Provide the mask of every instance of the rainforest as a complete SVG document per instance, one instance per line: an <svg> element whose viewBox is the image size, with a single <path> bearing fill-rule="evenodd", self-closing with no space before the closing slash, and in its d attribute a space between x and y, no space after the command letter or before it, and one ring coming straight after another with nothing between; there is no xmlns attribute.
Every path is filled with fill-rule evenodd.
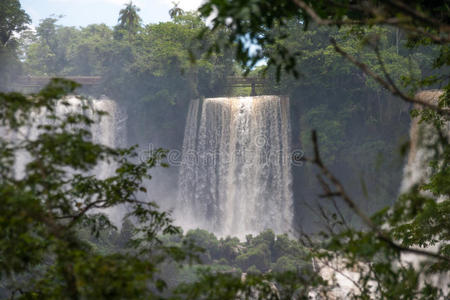
<svg viewBox="0 0 450 300"><path fill-rule="evenodd" d="M206 0L191 10L184 7L188 1L170 3L161 21L146 21L147 9L161 4L143 2L65 1L65 6L78 5L90 15L106 16L114 6L114 22L83 24L83 14L57 15L59 3L43 0L45 16L37 21L29 16L37 14L30 1L0 0L0 299L447 299L450 295L450 23L450 8L446 1L332 1ZM73 26L65 18L76 18L79 25Z"/></svg>

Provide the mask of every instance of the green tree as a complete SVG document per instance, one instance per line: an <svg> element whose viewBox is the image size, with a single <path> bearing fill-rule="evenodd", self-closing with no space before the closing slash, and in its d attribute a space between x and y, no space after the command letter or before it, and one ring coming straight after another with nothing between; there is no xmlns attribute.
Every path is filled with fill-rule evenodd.
<svg viewBox="0 0 450 300"><path fill-rule="evenodd" d="M26 29L28 24L31 22L31 19L21 7L20 1L16 0L5 0L0 3L0 43L4 48L10 39L13 33L18 33Z"/></svg>
<svg viewBox="0 0 450 300"><path fill-rule="evenodd" d="M102 76L102 83L91 89L91 93L105 94L120 102L127 103L130 111L134 116L128 124L130 127L128 140L132 143L147 143L157 135L162 145L169 148L175 147L174 142L182 139L179 128L184 125L185 111L188 105L188 99L226 93L223 83L231 72L233 63L231 53L207 56L207 49L214 38L207 33L204 40L198 41L195 37L207 27L196 13L186 13L171 21L158 24L149 24L142 27L131 40L118 38L117 34L127 37L126 29L109 28L105 25L90 25L84 28L61 26L53 22L54 35L47 38L56 45L55 52L50 48L44 37L40 35L25 47L25 67L29 74L62 76L91 75ZM191 54L188 49L192 46L202 49ZM198 64L192 65L192 57L197 58Z"/></svg>
<svg viewBox="0 0 450 300"><path fill-rule="evenodd" d="M212 258L218 258L219 246L219 242L215 236L215 235L204 230L200 229L190 230L186 233L185 239L189 240L189 241L197 246L207 250L208 254L210 255L209 260ZM207 263L209 262L206 256L203 262Z"/></svg>
<svg viewBox="0 0 450 300"><path fill-rule="evenodd" d="M358 299L436 299L444 296L442 287L419 283L429 276L449 271L449 235L448 226L450 198L447 188L450 184L448 159L449 143L448 129L445 124L449 122L449 99L448 51L450 40L449 9L447 1L426 2L422 1L279 1L257 0L250 5L245 1L232 1L210 0L199 9L205 17L212 16L213 30L227 28L230 38L226 41L217 41L214 47L222 49L237 46L236 59L249 69L262 59L266 60L269 68L274 68L275 78L280 79L283 72L299 76L304 69L299 69L298 61L312 54L307 51L300 52L288 43L309 35L309 30L322 26L344 29L365 48L367 52L357 53L357 48L346 43L349 39L339 39L331 34L326 37L328 56L339 56L349 63L345 68L349 66L361 74L370 88L379 89L377 85L403 101L418 105L412 115L433 126L438 137L433 143L434 157L430 163L432 171L429 176L406 193L393 205L382 210L370 217L366 210L360 207L361 200L350 196L345 187L325 163L328 157L322 155L321 147L331 145L326 137L332 137L327 131L336 134L343 128L338 115L332 116L327 124L315 124L321 131L312 133L313 156L306 160L317 167L319 180L323 190L322 197L327 198L331 206L338 199L354 213L366 228L354 227L344 217L338 205L333 210L323 209L322 214L327 225L319 238L304 237L303 241L310 249L312 256L326 262L343 260L346 268L353 268L358 275L357 290L346 296ZM399 31L405 36L404 50L415 51L415 57L421 58L425 51L428 60L419 73L417 64L410 72L396 72L406 65L412 65L394 57L400 53L402 46L398 46ZM433 101L413 96L418 88L437 87L445 90L441 97ZM414 267L402 259L402 255L407 253L421 256L421 266ZM389 42L390 28L384 27L377 29L375 25L387 25L395 27L394 48L384 48L383 43ZM297 24L304 29L304 33L289 31L289 24ZM309 111L309 118L318 113L326 113L328 107L321 107L322 112L316 109ZM252 51L251 44L261 46L260 51ZM328 71L334 71L336 64L330 64ZM330 63L325 59L321 65ZM396 98L388 97L391 102ZM336 86L337 91L343 87Z"/></svg>
<svg viewBox="0 0 450 300"><path fill-rule="evenodd" d="M31 22L30 18L21 7L19 0L5 0L0 2L0 90L10 89L10 84L16 76L18 76L21 72L21 65L19 59L18 47L19 45L17 39L13 38L13 34L18 34L27 28L27 24Z"/></svg>
<svg viewBox="0 0 450 300"><path fill-rule="evenodd" d="M73 27L68 27L57 25L58 19L52 17L41 20L38 27L36 28L37 40L29 45L26 50L26 65L29 71L34 74L59 76L66 75L72 75L70 68L71 67L70 60L71 48L75 46L80 39L80 33Z"/></svg>
<svg viewBox="0 0 450 300"><path fill-rule="evenodd" d="M118 23L119 28L124 29L128 32L129 38L137 32L139 28L141 23L141 19L138 13L140 9L130 1L129 3L125 4L124 8L120 10L118 19L119 25Z"/></svg>
<svg viewBox="0 0 450 300"><path fill-rule="evenodd" d="M166 213L159 211L155 203L143 201L137 194L144 192L143 181L150 178L149 169L161 163L165 153L161 149L149 154L148 159L137 162L135 148L115 149L92 142L89 127L106 113L92 108L86 100L81 99L75 104L66 100L67 93L73 93L78 84L60 79L56 79L38 93L27 96L17 93L0 93L0 115L1 119L0 152L0 209L2 213L0 220L0 280L9 284L9 289L0 291L13 297L18 293L23 298L68 299L108 298L116 299L150 297L158 293L166 286L157 276L157 265L174 254L175 259L184 259L184 252L160 246L157 234L178 233L178 229L171 224L171 219ZM102 210L119 205L128 205L129 212L126 217L135 223L134 248L117 253L101 253L92 248L78 235L79 229L85 229L98 236L102 230L114 227ZM101 180L88 172L101 161L116 162L118 166L110 177ZM125 222L120 242L131 237L128 226ZM21 135L27 128L37 130L35 135ZM24 174L17 174L16 170L19 164L24 164ZM64 114L58 113L57 106L70 108ZM24 152L28 154L30 160L24 161L19 159Z"/></svg>
<svg viewBox="0 0 450 300"><path fill-rule="evenodd" d="M174 7L169 10L169 14L172 19L176 18L176 17L184 15L185 11L178 6L180 4L177 2L172 2Z"/></svg>
<svg viewBox="0 0 450 300"><path fill-rule="evenodd" d="M244 253L236 257L236 263L242 270L246 271L252 266L256 267L259 271L266 272L270 267L270 250L267 244L263 243L256 246L250 248Z"/></svg>

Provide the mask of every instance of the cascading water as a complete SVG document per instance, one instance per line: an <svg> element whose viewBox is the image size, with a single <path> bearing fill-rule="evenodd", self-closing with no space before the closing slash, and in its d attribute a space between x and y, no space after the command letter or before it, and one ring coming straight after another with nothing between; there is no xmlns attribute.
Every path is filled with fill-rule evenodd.
<svg viewBox="0 0 450 300"><path fill-rule="evenodd" d="M432 171L429 165L431 160L435 157L435 148L431 147L436 143L438 136L435 128L429 124L419 122L419 117L412 120L410 131L410 149L407 164L405 165L402 183L401 182L400 193L406 193L417 184L424 183L431 175ZM321 276L330 283L335 279L338 286L332 290L328 296L333 299L347 299L350 292L357 294L360 292L359 287L354 283L360 280L360 273L346 267L346 264L338 259L333 260L324 265L320 264L319 271ZM441 272L443 273L426 274L422 274L419 283L422 288L426 284L437 287L443 292L443 296L437 299L449 299L450 276L450 272ZM416 254L402 252L400 260L402 264L410 263L415 269L428 268L420 265L424 263L424 257ZM415 98L435 106L443 92L436 90L419 92ZM371 282L370 298L376 298L381 296L376 287L378 282ZM446 127L447 139L450 139L450 123L443 125ZM436 252L438 245L427 247L427 251ZM321 299L317 294L311 293L311 299ZM437 198L438 202L444 200L443 198ZM422 109L418 104L415 109ZM427 195L432 196L429 192Z"/></svg>
<svg viewBox="0 0 450 300"><path fill-rule="evenodd" d="M102 144L114 148L126 146L126 121L127 117L125 111L118 106L116 102L103 96L102 98L93 100L92 103L94 109L106 112L108 114L101 117L100 121L91 125L91 130L93 142ZM100 179L104 179L113 175L117 166L115 162L101 161L96 167L93 172ZM104 210L108 215L111 221L120 228L122 223L122 218L125 216L127 209L124 205L120 205Z"/></svg>
<svg viewBox="0 0 450 300"><path fill-rule="evenodd" d="M123 110L119 108L115 101L102 97L103 98L88 100L94 110L108 113L99 119L94 118L95 123L90 126L92 137L92 142L111 147L118 147L125 146L126 142L125 137L125 128L126 115ZM32 140L37 138L40 132L39 125L50 124L55 121L49 120L45 117L45 109L40 112L31 113L30 118L34 120L32 126L20 128L16 136L12 136L11 134L7 137L10 142L18 143L26 137ZM92 112L83 111L81 100L74 96L70 96L64 99L68 106L58 103L56 107L56 115L62 117L67 114L74 113L89 113L92 119ZM104 179L113 175L116 167L114 163L101 160L92 172L98 179ZM25 166L30 160L29 153L24 150L16 152L15 175L18 179L23 177L25 173ZM124 213L121 208L114 208L106 211L115 225L120 225L122 217Z"/></svg>
<svg viewBox="0 0 450 300"><path fill-rule="evenodd" d="M430 166L430 162L436 155L436 151L442 152L442 149L432 147L438 141L438 135L436 130L432 125L425 123L420 123L419 118L415 118L412 122L410 130L410 149L407 163L404 169L404 174L400 190L402 193L406 193L416 184L426 183L427 178L432 174L432 170ZM450 282L450 272L444 272L446 273L436 274L422 278L421 284L427 283L441 288L444 294L448 296L450 292L449 288ZM417 94L415 97L432 105L437 105L439 97L444 93L438 90L431 90L429 91L423 91ZM413 254L402 254L402 260L411 263L417 268L423 262L423 258ZM444 138L450 139L450 122L447 122L444 126L443 134L447 134ZM436 252L438 245L427 247L427 250ZM431 192L420 192L431 197ZM444 200L443 196L436 199L439 202ZM422 107L416 106L417 110Z"/></svg>
<svg viewBox="0 0 450 300"><path fill-rule="evenodd" d="M126 146L126 120L127 118L125 112L117 106L116 102L107 98L103 97L92 101L94 109L107 112L107 115L101 118L100 122L97 122L91 126L91 130L93 141L113 148ZM114 172L116 165L112 163L102 161L95 169L94 172L98 178L103 179L111 176Z"/></svg>
<svg viewBox="0 0 450 300"><path fill-rule="evenodd" d="M276 232L289 232L292 228L293 208L293 198L291 190L290 139L289 99L285 97L273 96L257 96L253 97L213 98L204 99L200 112L200 100L191 101L184 137L182 160L179 177L179 207L175 214L178 223L186 228L199 227L223 236L230 235L242 237L250 233L258 233L265 229L272 229Z"/></svg>
<svg viewBox="0 0 450 300"><path fill-rule="evenodd" d="M89 100L94 110L108 113L102 116L100 120L94 119L95 123L90 126L93 142L102 144L106 146L113 147L123 146L125 143L125 126L124 122L126 118L123 111L119 109L115 101L103 97L99 99ZM35 120L32 126L20 128L18 135L14 138L19 141L25 137L32 140L36 138L40 132L37 126L45 124L50 124L54 121L45 118L45 109L39 113L31 113L31 118ZM72 96L64 99L68 106L58 103L56 107L56 114L61 117L67 114L74 113L91 113L89 112L83 112L82 103L79 98ZM110 164L101 162L93 172L98 178L103 179L112 174L114 170L114 166ZM18 177L23 176L23 169L29 159L26 152L18 154L16 168Z"/></svg>
<svg viewBox="0 0 450 300"><path fill-rule="evenodd" d="M435 155L433 147L438 138L435 130L432 125L425 123L420 123L418 118L414 118L412 122L410 130L410 138L411 140L408 161L404 169L404 174L401 186L401 192L406 192L414 185L422 182L427 178L429 178L431 170L429 164ZM437 90L425 91L418 93L416 97L433 105L436 105L439 98L443 92ZM450 138L450 123L445 124L447 130L448 138ZM420 109L419 105L417 108Z"/></svg>

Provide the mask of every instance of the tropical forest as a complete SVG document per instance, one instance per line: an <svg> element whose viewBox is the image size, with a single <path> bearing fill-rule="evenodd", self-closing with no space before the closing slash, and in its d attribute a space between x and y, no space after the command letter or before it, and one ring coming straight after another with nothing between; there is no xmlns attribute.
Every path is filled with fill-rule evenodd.
<svg viewBox="0 0 450 300"><path fill-rule="evenodd" d="M182 0L173 2L164 0L0 0L0 299L167 299L171 300L310 299L404 299L444 300L450 298L450 2L439 0Z"/></svg>

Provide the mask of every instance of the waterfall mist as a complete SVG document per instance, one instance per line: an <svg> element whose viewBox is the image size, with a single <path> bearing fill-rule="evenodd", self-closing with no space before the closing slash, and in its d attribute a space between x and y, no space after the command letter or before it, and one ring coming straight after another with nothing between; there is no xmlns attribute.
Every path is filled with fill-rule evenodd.
<svg viewBox="0 0 450 300"><path fill-rule="evenodd" d="M416 117L411 121L410 136L410 147L407 164L405 165L403 178L400 190L401 193L408 193L415 185L427 183L433 172L430 162L437 157L437 152L442 156L442 148L434 147L439 138L438 132L432 124L425 122L421 122L420 118ZM426 284L440 288L447 297L450 291L450 271L421 277L420 286ZM443 92L439 90L421 91L415 97L430 104L436 105ZM402 253L401 257L403 262L411 263L417 270L423 262L423 257L409 253ZM443 124L443 138L450 139L450 121ZM434 252L440 247L440 243L427 247L427 250ZM425 196L433 197L430 191L420 191L420 193ZM438 203L444 200L443 195L437 198ZM421 105L416 105L415 109L422 109Z"/></svg>
<svg viewBox="0 0 450 300"><path fill-rule="evenodd" d="M66 115L73 113L83 113L96 120L89 128L91 132L93 142L114 148L126 146L126 112L118 106L116 102L105 97L98 99L91 99L84 102L73 95L61 100L66 104L59 102L56 107L56 115L62 118ZM10 132L5 132L5 137L11 142L16 144L21 143L24 139L35 140L42 131L38 126L48 124L54 124L55 121L47 118L45 108L40 111L31 113L29 118L33 121L31 126L25 126L21 128L14 134ZM115 174L116 163L110 161L100 160L97 165L90 173L100 179L105 179ZM29 153L25 150L20 150L16 152L14 172L15 171L15 178L20 179L25 176L25 168L31 159ZM113 223L120 227L122 218L126 212L124 207L117 207L109 209L103 211L109 215ZM83 109L86 104L91 105L94 110L106 112L106 115L102 115L99 120L92 113L92 111ZM67 173L72 174L72 170L69 169Z"/></svg>
<svg viewBox="0 0 450 300"><path fill-rule="evenodd" d="M198 100L191 101L186 125L183 146L182 163L180 168L178 206L175 211L175 216L178 223L187 228L199 227L223 236L230 235L242 237L250 233L258 233L265 229L273 229L276 233L289 232L292 228L293 208L293 198L291 188L292 179L290 161L290 132L289 101L288 97L270 96L254 96L256 97L206 98L202 103Z"/></svg>
<svg viewBox="0 0 450 300"><path fill-rule="evenodd" d="M407 164L405 165L403 178L400 191L405 193L415 185L422 182L431 176L432 169L429 165L430 161L434 158L436 154L433 146L437 141L439 137L433 125L425 122L420 122L420 118L417 117L412 120L410 130L410 147ZM415 96L431 104L436 105L440 96L444 93L438 90L433 90L429 91L422 91ZM447 131L447 138L450 137L450 123L445 124ZM420 106L416 105L415 109L420 109Z"/></svg>

